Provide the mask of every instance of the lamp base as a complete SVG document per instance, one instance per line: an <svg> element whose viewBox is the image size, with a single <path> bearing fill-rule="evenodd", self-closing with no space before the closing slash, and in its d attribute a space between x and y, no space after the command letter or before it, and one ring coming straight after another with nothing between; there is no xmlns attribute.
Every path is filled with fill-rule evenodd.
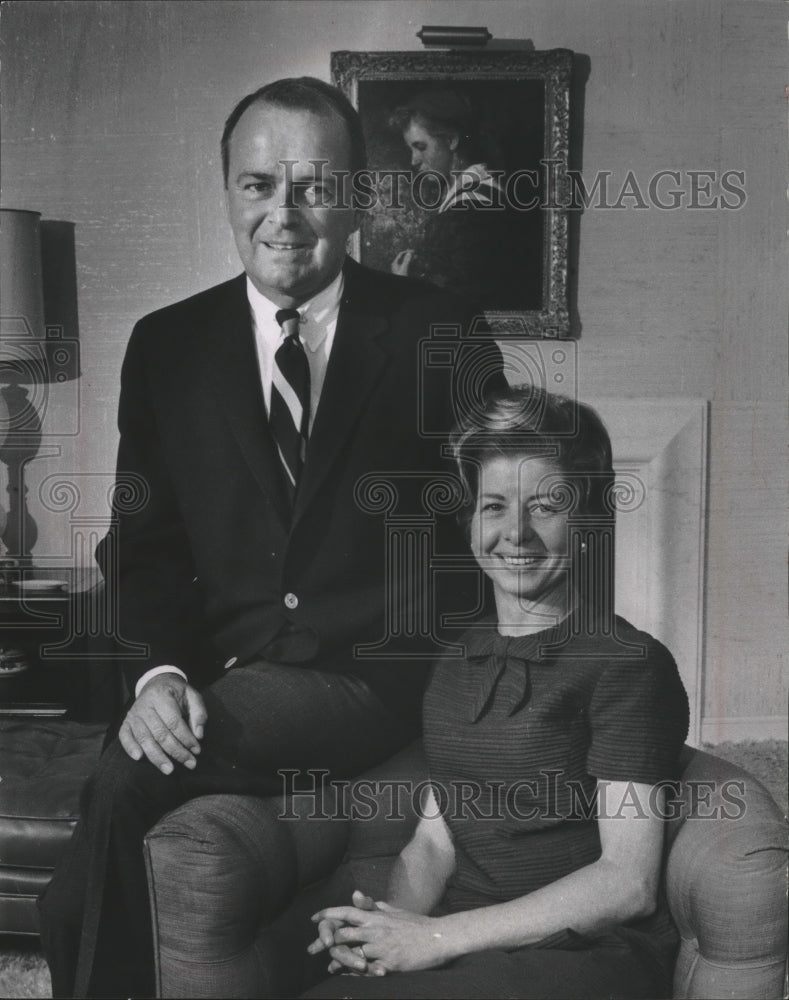
<svg viewBox="0 0 789 1000"><path fill-rule="evenodd" d="M24 482L26 463L37 456L41 442L41 421L35 405L28 397L27 388L17 384L6 384L0 391L5 403L4 410L7 415L7 430L0 451L0 460L7 466L9 503L4 530L1 537L6 550L5 557L17 560L19 565L28 565L32 563L31 551L37 539L37 527L27 508L27 489Z"/></svg>

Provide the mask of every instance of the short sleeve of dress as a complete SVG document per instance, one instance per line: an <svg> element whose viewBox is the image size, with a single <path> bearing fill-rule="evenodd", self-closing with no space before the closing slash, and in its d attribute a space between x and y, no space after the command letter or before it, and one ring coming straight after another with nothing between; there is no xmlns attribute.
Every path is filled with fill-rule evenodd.
<svg viewBox="0 0 789 1000"><path fill-rule="evenodd" d="M678 758L687 735L689 715L687 696L672 656L661 644L650 638L645 647L646 655L643 659L627 659L610 663L601 673L589 704L590 745L587 756L587 772L600 779L641 782L651 784L675 778Z"/></svg>

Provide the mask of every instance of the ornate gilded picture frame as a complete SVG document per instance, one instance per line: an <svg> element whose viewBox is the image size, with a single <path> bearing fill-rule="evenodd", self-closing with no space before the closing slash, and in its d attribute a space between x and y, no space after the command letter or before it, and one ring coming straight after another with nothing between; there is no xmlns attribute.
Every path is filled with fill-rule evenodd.
<svg viewBox="0 0 789 1000"><path fill-rule="evenodd" d="M458 291L480 303L496 335L563 338L570 335L568 290L569 120L572 51L559 49L547 51L336 52L331 54L331 77L361 113L367 146L369 169L356 190L365 215L352 250L358 261L381 270L409 274Z"/></svg>

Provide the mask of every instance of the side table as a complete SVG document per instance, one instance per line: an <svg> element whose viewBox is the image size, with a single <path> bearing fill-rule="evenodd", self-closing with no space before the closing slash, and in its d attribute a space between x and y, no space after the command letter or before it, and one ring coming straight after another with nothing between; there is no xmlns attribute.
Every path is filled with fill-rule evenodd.
<svg viewBox="0 0 789 1000"><path fill-rule="evenodd" d="M61 716L80 721L108 721L122 704L123 696L118 664L109 641L98 642L103 637L100 578L96 569L80 570L38 568L6 571L6 579L0 586L0 716ZM62 582L62 586L36 588L48 578Z"/></svg>

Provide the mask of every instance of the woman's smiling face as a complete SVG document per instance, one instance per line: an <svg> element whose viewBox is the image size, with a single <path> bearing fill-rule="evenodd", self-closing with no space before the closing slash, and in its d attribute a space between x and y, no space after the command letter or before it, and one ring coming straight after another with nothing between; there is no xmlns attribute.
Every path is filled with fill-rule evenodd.
<svg viewBox="0 0 789 1000"><path fill-rule="evenodd" d="M493 585L500 624L519 624L526 612L543 609L547 612L567 611L569 574L568 551L568 519L570 512L566 504L551 503L550 491L562 477L562 472L551 459L514 454L492 456L483 461L480 470L477 503L471 522L471 546L473 554Z"/></svg>

